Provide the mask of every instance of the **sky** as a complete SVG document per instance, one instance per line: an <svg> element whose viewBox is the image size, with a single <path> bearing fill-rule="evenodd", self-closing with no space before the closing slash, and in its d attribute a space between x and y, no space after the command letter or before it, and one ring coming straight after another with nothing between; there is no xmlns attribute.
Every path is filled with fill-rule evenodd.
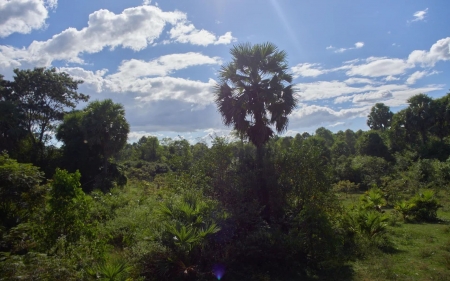
<svg viewBox="0 0 450 281"><path fill-rule="evenodd" d="M256 44L270 42L287 53L290 72L294 77L298 106L290 116L288 130L282 135L293 135L304 132L312 133L321 126L335 132L342 130L368 130L366 120L371 107L378 102L383 102L395 112L406 107L408 98L422 92L435 99L449 93L450 53L450 0L427 1L423 0L360 0L324 0L320 1L306 0L166 0L162 1L138 0L117 1L95 0L62 1L54 0L0 0L0 72L10 81L13 77L13 69L31 69L35 67L54 67L84 81L78 91L90 95L91 101L109 98L125 107L127 120L130 124L129 142L133 142L145 135L186 139L192 142L209 141L212 136L227 136L232 128L224 126L215 104L213 87L216 83L221 65L231 61L229 50L234 45L242 43Z"/></svg>

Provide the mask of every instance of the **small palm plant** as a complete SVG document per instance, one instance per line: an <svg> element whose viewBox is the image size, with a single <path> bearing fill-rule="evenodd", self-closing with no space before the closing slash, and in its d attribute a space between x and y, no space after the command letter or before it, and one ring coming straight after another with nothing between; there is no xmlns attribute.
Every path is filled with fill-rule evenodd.
<svg viewBox="0 0 450 281"><path fill-rule="evenodd" d="M121 260L117 259L112 260L103 262L87 270L88 274L95 279L99 280L108 281L119 281L126 280L128 272L130 268L126 261Z"/></svg>
<svg viewBox="0 0 450 281"><path fill-rule="evenodd" d="M384 193L378 188L371 188L370 190L366 191L366 192L361 198L361 202L363 203L363 207L367 209L374 209L380 211L382 207L386 205L386 201L384 197Z"/></svg>
<svg viewBox="0 0 450 281"><path fill-rule="evenodd" d="M161 204L158 211L163 224L166 239L162 242L170 251L169 255L158 261L157 267L158 275L162 278L172 278L175 276L195 276L202 251L208 243L210 236L216 233L220 230L212 216L211 211L213 202L205 198L198 191L188 191L170 201Z"/></svg>

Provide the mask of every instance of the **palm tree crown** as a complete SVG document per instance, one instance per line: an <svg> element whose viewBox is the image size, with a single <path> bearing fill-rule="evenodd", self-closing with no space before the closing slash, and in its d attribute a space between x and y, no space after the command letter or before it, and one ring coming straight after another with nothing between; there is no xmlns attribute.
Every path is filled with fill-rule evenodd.
<svg viewBox="0 0 450 281"><path fill-rule="evenodd" d="M296 106L292 81L292 75L287 72L288 67L286 59L286 52L278 50L274 44L268 43L252 45L247 43L234 46L230 52L233 57L233 61L223 66L219 72L220 82L216 85L215 92L216 96L215 102L226 126L232 125L236 131L250 140L255 146L260 147L266 143L274 133L273 127L279 134L287 129L288 121L288 116Z"/></svg>

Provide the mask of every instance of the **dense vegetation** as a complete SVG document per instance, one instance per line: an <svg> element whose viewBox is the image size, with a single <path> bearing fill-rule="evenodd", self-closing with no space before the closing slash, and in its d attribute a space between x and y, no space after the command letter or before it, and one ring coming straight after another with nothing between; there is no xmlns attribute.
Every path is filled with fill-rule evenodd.
<svg viewBox="0 0 450 281"><path fill-rule="evenodd" d="M79 101L88 101L89 97L77 92L80 82L52 69L16 70L13 81L0 80L0 211L0 280L320 280L441 280L447 280L450 268L450 203L448 199L450 179L450 94L438 99L422 94L411 97L406 108L394 114L382 103L375 104L368 116L369 131L341 131L334 133L322 126L312 135L306 133L292 137L277 137L274 132L282 132L287 128L288 116L295 107L296 101L284 53L268 42L261 45L237 45L231 51L234 60L222 68L214 95L225 124L233 127L239 140L231 142L216 137L210 147L203 143L191 144L185 139L159 139L151 136L143 137L136 143L126 143L129 130L123 107L109 100L91 102L81 110L73 110ZM417 263L414 258L431 260L411 270ZM60 147L52 146L52 137L63 143Z"/></svg>

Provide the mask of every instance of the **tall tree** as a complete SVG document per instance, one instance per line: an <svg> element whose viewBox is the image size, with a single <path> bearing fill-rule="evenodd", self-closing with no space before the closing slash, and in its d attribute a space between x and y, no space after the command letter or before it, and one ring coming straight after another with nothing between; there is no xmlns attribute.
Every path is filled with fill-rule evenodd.
<svg viewBox="0 0 450 281"><path fill-rule="evenodd" d="M276 46L270 43L252 45L247 43L234 46L230 52L233 57L233 61L223 66L219 73L220 81L215 90L216 97L215 101L226 125L231 126L248 139L259 149L274 135L274 128L279 134L287 129L288 121L288 116L296 106L291 74L287 73L288 67L286 59L286 52L278 50Z"/></svg>
<svg viewBox="0 0 450 281"><path fill-rule="evenodd" d="M385 105L383 104L385 103L376 103L372 108L370 113L368 116L367 124L371 129L376 130L381 130L383 131L389 128L393 117L393 113L390 111L390 107Z"/></svg>
<svg viewBox="0 0 450 281"><path fill-rule="evenodd" d="M55 128L55 122L62 120L65 113L74 108L78 102L88 100L89 96L77 92L78 86L83 81L75 80L66 73L62 72L57 72L55 68L50 69L40 68L36 68L33 70L24 70L14 69L14 80L10 85L14 100L18 101L18 105L23 114L24 127L33 146L32 155L32 161L36 163L38 155L42 154L45 142L50 138L50 134Z"/></svg>
<svg viewBox="0 0 450 281"><path fill-rule="evenodd" d="M405 127L407 131L416 132L420 134L422 141L422 143L426 143L428 137L427 135L430 128L434 125L435 119L436 110L434 102L430 96L423 94L418 94L408 99L409 107L405 111Z"/></svg>
<svg viewBox="0 0 450 281"><path fill-rule="evenodd" d="M20 108L17 98L13 94L10 86L12 82L4 80L2 75L0 75L0 151L8 151L9 155L17 159L21 145L20 142L26 137L27 133L25 129L24 115Z"/></svg>
<svg viewBox="0 0 450 281"><path fill-rule="evenodd" d="M287 129L288 121L288 116L296 106L296 101L292 84L293 76L287 72L288 68L285 51L281 51L272 43L257 44L253 45L247 43L234 46L231 50L232 62L222 66L218 76L220 80L215 89L215 102L226 126L231 126L240 134L254 144L257 149L258 177L258 185L260 189L261 203L265 208L263 216L268 220L270 215L268 190L263 179L263 159L264 145L276 132L280 133Z"/></svg>
<svg viewBox="0 0 450 281"><path fill-rule="evenodd" d="M65 158L70 156L72 165L68 168L84 170L82 165L88 167L102 163L104 180L108 175L109 159L117 153L125 146L129 129L129 125L125 118L125 111L122 105L114 103L112 100L108 99L103 101L95 101L90 103L86 108L81 111L76 111L69 114L64 118L64 122L58 127L56 136L58 140L64 142L63 150L65 154ZM98 171L99 166L92 170Z"/></svg>
<svg viewBox="0 0 450 281"><path fill-rule="evenodd" d="M111 99L108 99L103 101L95 101L89 104L85 109L85 114L82 122L83 130L84 128L87 143L90 147L94 146L98 146L103 159L104 166L103 167L104 174L107 175L108 171L108 159L125 146L129 130L129 125L125 118L125 111L122 105L114 103Z"/></svg>

